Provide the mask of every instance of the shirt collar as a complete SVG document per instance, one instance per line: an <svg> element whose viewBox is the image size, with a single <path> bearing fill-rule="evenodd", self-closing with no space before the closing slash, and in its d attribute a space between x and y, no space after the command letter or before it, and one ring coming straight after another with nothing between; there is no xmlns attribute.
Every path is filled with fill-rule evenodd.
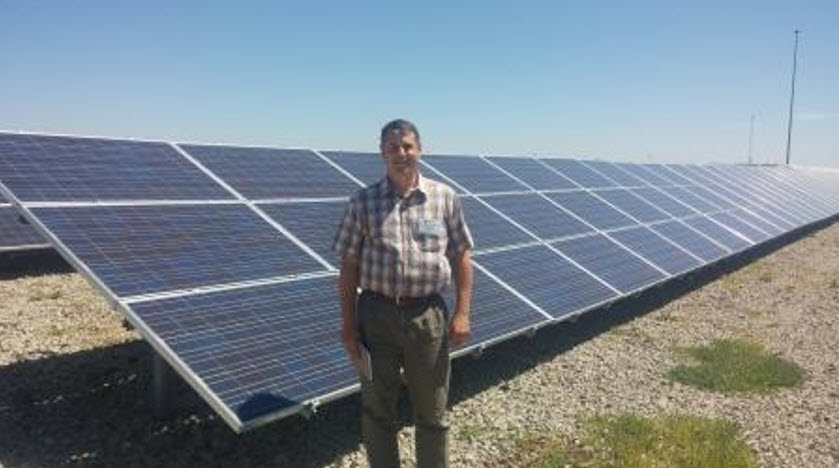
<svg viewBox="0 0 839 468"><path fill-rule="evenodd" d="M404 198L409 198L416 192L424 196L428 194L428 185L429 181L418 172L417 185L404 194ZM384 185L384 192L389 195L398 196L394 185L388 176L386 174L382 181Z"/></svg>

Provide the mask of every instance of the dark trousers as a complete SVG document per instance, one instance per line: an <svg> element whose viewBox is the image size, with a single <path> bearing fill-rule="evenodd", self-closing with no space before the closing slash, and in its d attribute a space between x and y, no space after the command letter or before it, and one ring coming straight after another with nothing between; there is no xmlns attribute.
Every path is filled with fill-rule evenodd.
<svg viewBox="0 0 839 468"><path fill-rule="evenodd" d="M357 310L362 341L371 353L372 382L362 378L362 436L367 452L368 460L372 468L400 467L397 439L396 409L401 386L400 369L404 370L409 397L413 407L416 430L416 455L418 468L448 467L448 423L446 409L449 387L450 363L448 353L448 311L442 298L437 293L400 308L388 298L365 291L359 298Z"/></svg>

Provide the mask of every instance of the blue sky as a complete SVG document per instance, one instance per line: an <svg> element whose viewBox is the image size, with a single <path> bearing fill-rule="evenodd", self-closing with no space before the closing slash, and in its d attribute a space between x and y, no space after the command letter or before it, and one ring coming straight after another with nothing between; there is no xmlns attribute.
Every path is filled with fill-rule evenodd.
<svg viewBox="0 0 839 468"><path fill-rule="evenodd" d="M30 2L0 0L0 129L330 149L376 150L378 128L395 116L415 120L423 134L426 153L540 154L618 160L673 162L746 161L750 115L755 113L754 160L780 162L784 155L794 28L802 28L792 162L839 167L839 2L713 2L556 2L552 1L396 2L176 2Z"/></svg>

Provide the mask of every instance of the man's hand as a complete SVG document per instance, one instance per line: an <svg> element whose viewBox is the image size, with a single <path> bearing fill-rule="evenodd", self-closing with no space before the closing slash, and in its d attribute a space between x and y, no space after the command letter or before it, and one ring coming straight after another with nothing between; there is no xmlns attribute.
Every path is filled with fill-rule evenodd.
<svg viewBox="0 0 839 468"><path fill-rule="evenodd" d="M348 356L351 361L356 368L360 370L361 360L361 353L360 346L356 330L354 324L348 326L346 322L342 328L341 337L343 345Z"/></svg>
<svg viewBox="0 0 839 468"><path fill-rule="evenodd" d="M470 319L468 313L456 312L450 324L449 336L450 346L453 347L457 347L467 342L471 335L471 330Z"/></svg>

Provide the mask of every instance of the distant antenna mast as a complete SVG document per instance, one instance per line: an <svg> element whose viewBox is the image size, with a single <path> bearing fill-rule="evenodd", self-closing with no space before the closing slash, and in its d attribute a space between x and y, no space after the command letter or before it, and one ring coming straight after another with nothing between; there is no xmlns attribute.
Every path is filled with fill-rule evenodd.
<svg viewBox="0 0 839 468"><path fill-rule="evenodd" d="M748 164L751 165L753 164L753 138L755 118L755 114L751 114L750 119L750 126L748 146Z"/></svg>
<svg viewBox="0 0 839 468"><path fill-rule="evenodd" d="M794 31L795 41L793 59L793 64L791 86L791 92L789 109L788 128L786 151L786 163L788 166L790 162L791 142L791 137L793 121L793 111L795 92L795 83L797 67L797 54L800 30L796 29Z"/></svg>

